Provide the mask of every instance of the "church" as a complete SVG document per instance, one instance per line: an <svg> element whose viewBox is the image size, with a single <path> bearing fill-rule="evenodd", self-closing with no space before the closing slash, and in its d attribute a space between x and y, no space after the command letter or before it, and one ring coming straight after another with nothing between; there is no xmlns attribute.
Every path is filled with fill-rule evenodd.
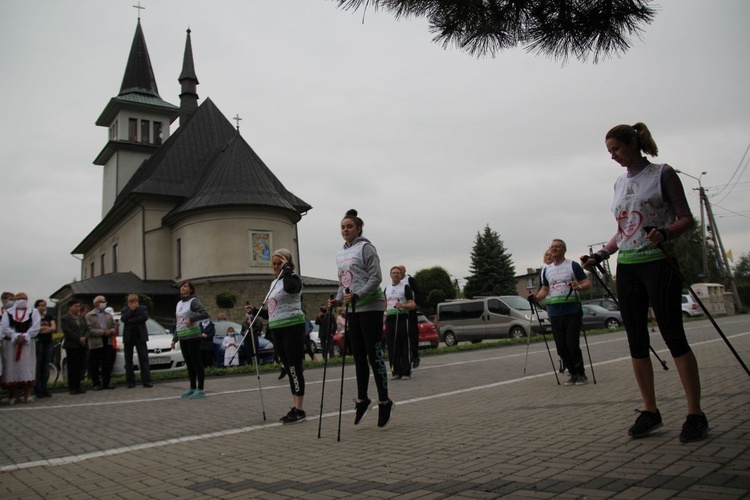
<svg viewBox="0 0 750 500"><path fill-rule="evenodd" d="M71 253L81 257L81 280L65 285L51 296L62 306L74 297L87 302L101 293L117 311L125 305L125 296L131 292L149 296L153 303L152 316L164 323L173 318L179 283L188 279L196 286L196 293L214 319L219 311L215 296L228 293L236 297L235 307L227 313L229 319L241 322L245 302L259 307L274 277L270 255L278 248L288 248L300 263L297 224L312 207L285 187L208 97L200 103L189 28L187 32L180 82L179 107L162 99L157 86L139 18L119 93L108 102L95 123L107 130L107 143L92 162L103 169L102 219ZM314 316L318 308L337 287L337 281L304 277L303 305L309 318ZM178 119L178 127L171 133L171 125Z"/></svg>

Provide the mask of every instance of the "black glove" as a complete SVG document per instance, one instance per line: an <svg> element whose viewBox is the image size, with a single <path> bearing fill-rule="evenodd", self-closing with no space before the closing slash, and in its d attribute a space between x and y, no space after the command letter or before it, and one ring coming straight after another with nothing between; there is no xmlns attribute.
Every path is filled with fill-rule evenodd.
<svg viewBox="0 0 750 500"><path fill-rule="evenodd" d="M532 305L536 304L537 302L536 296L535 295L530 293L527 298L528 302Z"/></svg>
<svg viewBox="0 0 750 500"><path fill-rule="evenodd" d="M603 260L602 256L601 255L597 253L592 253L594 254L581 256L580 259L582 263L586 263L589 259L594 259L595 263L595 265L599 265Z"/></svg>

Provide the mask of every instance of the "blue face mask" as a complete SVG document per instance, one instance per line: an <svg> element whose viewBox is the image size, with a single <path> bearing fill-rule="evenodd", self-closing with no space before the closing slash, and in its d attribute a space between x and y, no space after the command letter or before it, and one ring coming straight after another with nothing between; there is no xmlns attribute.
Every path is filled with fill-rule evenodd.
<svg viewBox="0 0 750 500"><path fill-rule="evenodd" d="M13 300L8 300L5 305L4 307L7 309L9 309L15 305L13 304L15 304Z"/></svg>

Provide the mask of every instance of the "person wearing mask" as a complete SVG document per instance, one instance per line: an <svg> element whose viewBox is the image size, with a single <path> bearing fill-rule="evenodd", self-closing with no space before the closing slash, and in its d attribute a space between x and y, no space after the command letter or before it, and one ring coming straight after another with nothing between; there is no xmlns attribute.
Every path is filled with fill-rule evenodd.
<svg viewBox="0 0 750 500"><path fill-rule="evenodd" d="M23 393L25 403L33 402L32 390L34 386L36 371L36 350L34 341L39 331L41 323L41 318L39 313L36 309L28 307L28 298L25 292L20 292L14 295L13 305L4 312L0 321L0 334L4 337L3 364L3 372L0 378L0 385L10 393L9 404L14 405L18 399L19 394Z"/></svg>
<svg viewBox="0 0 750 500"><path fill-rule="evenodd" d="M239 366L239 358L238 351L239 339L234 327L227 327L227 332L222 341L222 347L224 350L224 367Z"/></svg>
<svg viewBox="0 0 750 500"><path fill-rule="evenodd" d="M127 306L121 312L121 322L123 326L123 336L125 368L127 388L135 388L135 373L133 359L133 350L137 353L142 386L148 388L153 387L151 379L149 359L147 343L149 339L147 326L148 316L147 308L139 303L138 295L130 294L127 298Z"/></svg>
<svg viewBox="0 0 750 500"><path fill-rule="evenodd" d="M53 317L47 314L47 304L44 299L35 300L34 307L39 312L41 319L41 323L39 332L36 338L36 356L37 360L35 393L38 398L52 397L47 389L47 385L49 377L49 364L52 360L53 348L52 336L57 330L56 323Z"/></svg>
<svg viewBox="0 0 750 500"><path fill-rule="evenodd" d="M411 341L409 319L409 312L416 308L411 288L403 277L400 266L394 266L390 271L392 283L385 288L384 292L386 300L386 328L388 352L392 375L392 379L410 379L412 364L410 360L410 347Z"/></svg>
<svg viewBox="0 0 750 500"><path fill-rule="evenodd" d="M201 321L208 318L209 314L195 294L195 286L189 281L184 281L180 287L181 298L176 307L175 322L173 326L173 339L170 347L174 349L178 341L187 367L190 386L180 397L190 399L201 399L207 397L204 388L204 370L201 360L201 342L204 335L201 330Z"/></svg>
<svg viewBox="0 0 750 500"><path fill-rule="evenodd" d="M106 312L107 305L106 298L100 295L94 298L94 309L86 315L88 335L89 359L89 372L94 391L114 389L114 386L110 384L114 357L114 338L117 333L113 316Z"/></svg>
<svg viewBox="0 0 750 500"><path fill-rule="evenodd" d="M618 125L609 130L605 137L605 145L612 159L627 170L615 181L612 209L617 227L614 235L603 249L584 259L584 268L594 266L618 251L616 275L617 294L628 341L633 370L644 406L628 433L633 438L643 438L664 424L656 400L653 367L649 351L648 310L652 306L660 332L675 362L687 401L687 416L679 436L681 442L686 443L703 439L709 432L708 420L701 407L701 386L697 360L686 339L681 310L682 281L674 256L674 241L693 227L694 221L680 180L675 170L669 165L652 163L643 155L658 156L658 148L649 129L643 122Z"/></svg>
<svg viewBox="0 0 750 500"><path fill-rule="evenodd" d="M11 292L2 292L0 300L1 300L2 304L0 307L0 319L7 309L13 306L13 300L14 294ZM2 361L3 345L2 334L0 331L0 377L2 374L3 368Z"/></svg>
<svg viewBox="0 0 750 500"><path fill-rule="evenodd" d="M359 424L368 412L372 403L368 394L369 377L371 367L378 394L378 405L379 412L377 426L383 428L390 420L394 402L389 398L388 387L388 371L383 354L382 329L385 300L380 286L382 279L378 254L371 242L362 236L364 223L354 209L348 211L340 223L341 234L345 242L337 254L339 286L336 298L329 301L329 307L336 305L347 304L351 306L347 315L348 331L346 332L354 359L357 384L357 396L354 400L355 406L355 425Z"/></svg>

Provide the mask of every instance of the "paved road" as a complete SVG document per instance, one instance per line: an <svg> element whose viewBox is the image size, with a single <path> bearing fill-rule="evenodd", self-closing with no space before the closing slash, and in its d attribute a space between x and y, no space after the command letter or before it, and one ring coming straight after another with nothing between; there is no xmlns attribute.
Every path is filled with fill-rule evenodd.
<svg viewBox="0 0 750 500"><path fill-rule="evenodd" d="M376 428L376 411L354 428L351 399L355 391L353 367L346 368L341 442L336 442L341 369L329 370L320 439L317 435L323 369L308 370L308 422L282 427L277 420L288 411L291 400L288 386L271 374L261 375L264 421L256 375L209 379L209 398L193 401L178 398L187 385L182 381L159 382L154 389L116 389L74 397L62 392L29 405L0 406L0 422L4 431L0 454L0 498L298 498L313 499L336 498L744 498L750 489L750 379L707 320L687 323L688 336L699 360L703 384L703 403L712 428L708 440L684 445L677 440L686 409L677 373L660 338L654 336L654 347L670 365L670 371L656 370L657 395L665 426L647 439L631 440L625 434L641 404L631 371L623 331L588 338L598 384L576 387L557 386L544 343L531 344L525 376L523 372L526 346L425 357L411 380L390 382L391 394L397 403L393 420L384 430ZM723 317L719 323L745 361L750 363L750 316Z"/></svg>

